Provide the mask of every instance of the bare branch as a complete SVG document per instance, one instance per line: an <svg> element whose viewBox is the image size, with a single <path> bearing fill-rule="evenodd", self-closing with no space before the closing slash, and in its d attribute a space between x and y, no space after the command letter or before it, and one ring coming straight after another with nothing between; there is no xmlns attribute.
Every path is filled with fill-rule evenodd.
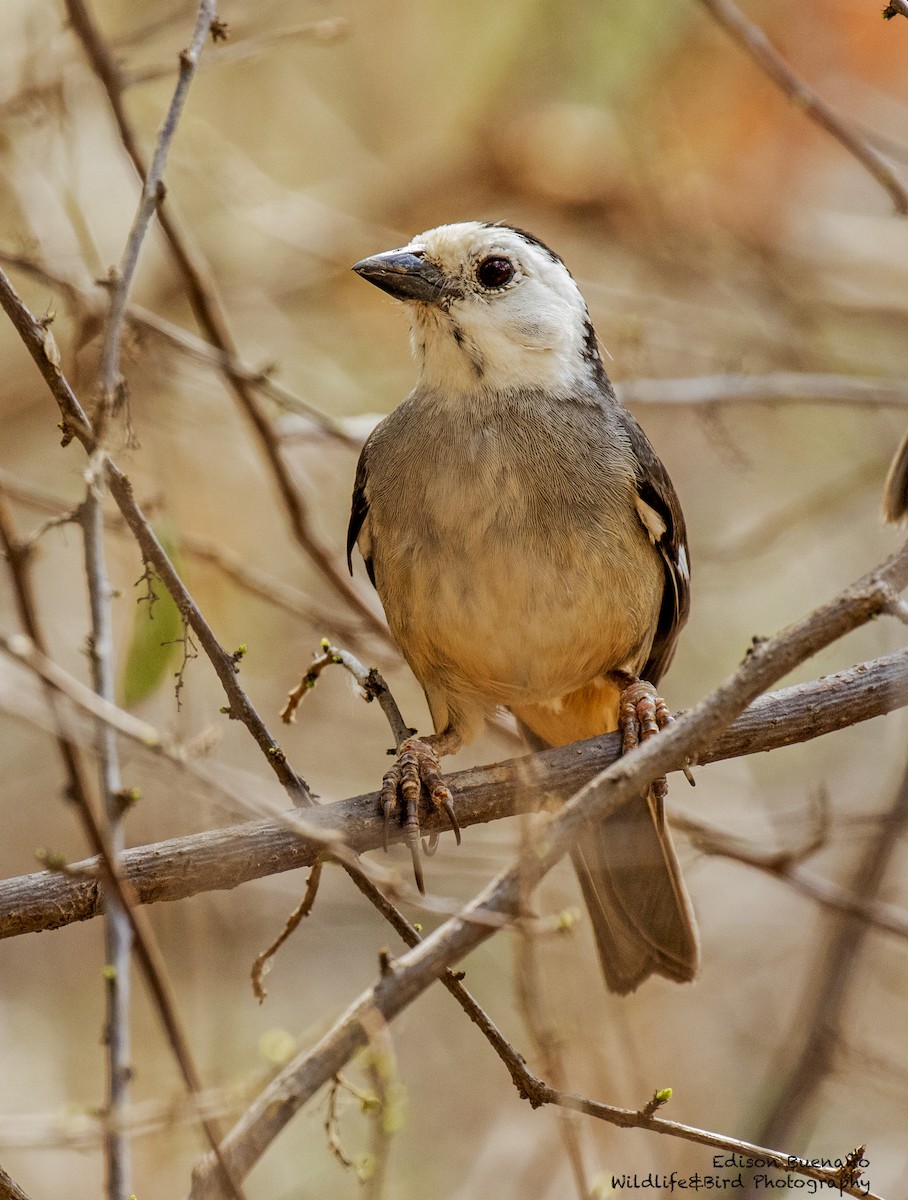
<svg viewBox="0 0 908 1200"><path fill-rule="evenodd" d="M786 1139L803 1116L831 1071L843 1013L850 993L856 981L860 950L871 927L853 914L838 918L829 931L812 970L795 1031L787 1042L782 1043L779 1059L772 1067L775 1097L769 1105L759 1133L761 1140ZM906 769L891 808L864 849L851 875L849 890L860 904L867 905L875 901L908 822L908 773Z"/></svg>
<svg viewBox="0 0 908 1200"><path fill-rule="evenodd" d="M192 629L216 671L229 700L228 716L241 721L247 727L294 803L304 805L311 804L311 795L307 786L290 765L238 681L235 658L221 646L164 550L136 500L128 477L122 473L112 459L107 457L105 463L106 482L127 524L138 542L145 561L151 563L172 596L184 619ZM0 269L0 304L10 317L40 369L64 415L65 442L76 436L91 457L97 448L94 429L57 364L52 362L45 345L44 331L16 294L4 272Z"/></svg>
<svg viewBox="0 0 908 1200"><path fill-rule="evenodd" d="M298 685L289 693L287 702L280 715L285 723L294 723L296 711L303 698L313 687L324 670L331 665L342 665L353 677L359 686L363 698L368 702L377 699L389 723L396 748L416 731L407 725L386 682L375 668L367 668L352 654L323 640L321 655L316 656Z"/></svg>
<svg viewBox="0 0 908 1200"><path fill-rule="evenodd" d="M195 1096L203 1090L178 1014L163 959L145 913L136 909L130 888L123 875L121 861L110 841L110 831L84 770L77 747L68 730L52 687L47 686L46 694L56 733L58 746L69 781L70 788L88 842L95 854L93 887L114 899L118 912L128 920L133 947L187 1089ZM12 575L18 613L29 638L46 659L46 646L39 622L24 558L20 553L2 503L0 503L0 542L4 546ZM222 1172L230 1194L238 1200L243 1200L243 1193L230 1167L223 1159L219 1145L219 1131L206 1118L202 1123L212 1151L217 1173ZM122 1167L125 1161L121 1156L116 1167Z"/></svg>
<svg viewBox="0 0 908 1200"><path fill-rule="evenodd" d="M104 1038L108 1062L107 1103L110 1116L105 1138L108 1200L127 1200L132 1192L130 1140L120 1120L129 1101L132 1074L130 1020L132 930L128 914L124 912L115 894L106 897L105 928L105 992L106 1014ZM91 619L90 658L94 690L100 698L112 706L115 698L115 677L113 651L112 591L106 569L103 540L102 483L96 476L90 480L85 500L80 511ZM116 735L107 723L97 722L95 745L109 848L117 867L126 842L123 827L122 781Z"/></svg>
<svg viewBox="0 0 908 1200"><path fill-rule="evenodd" d="M340 831L349 849L361 853L381 846L384 831L376 793L306 810L306 825L324 831L324 839L308 839L292 831L287 822L261 820L126 850L122 868L139 904L182 899L207 891L229 889L251 880L312 865L324 851L327 837ZM711 749L700 753L701 764L766 751L821 736L908 705L908 652L902 651L814 681L762 696L745 711ZM567 797L619 757L620 736L613 733L568 747L448 776L456 800L458 820L463 827L508 817L534 801L527 797L526 770L530 762L539 792L557 799ZM91 880L74 881L53 873L43 872L0 882L0 938L51 929L98 916L102 907L97 887ZM425 832L443 831L443 820L433 811L424 816ZM97 864L91 860L73 867L96 874Z"/></svg>
<svg viewBox="0 0 908 1200"><path fill-rule="evenodd" d="M164 171L169 151L201 53L215 17L216 9L215 0L201 0L190 46L179 55L179 76L169 109L158 137L150 168L144 178L141 199L126 244L119 269L111 278L109 315L105 327L99 374L103 401L108 406L112 405L120 384L120 348L129 292L143 243L155 209L164 197Z"/></svg>
<svg viewBox="0 0 908 1200"><path fill-rule="evenodd" d="M908 215L908 192L882 156L834 113L813 88L797 75L770 42L761 28L749 20L731 0L700 0L713 17L745 50L796 106L804 111L813 121L839 141L866 169L889 194L898 213Z"/></svg>
<svg viewBox="0 0 908 1200"><path fill-rule="evenodd" d="M30 1200L27 1195L4 1170L0 1166L0 1200Z"/></svg>
<svg viewBox="0 0 908 1200"><path fill-rule="evenodd" d="M615 389L623 404L633 406L639 404L666 405L731 405L743 403L801 403L829 405L883 407L908 407L908 380L794 372L772 372L757 375L741 375L731 374L669 379L638 379L615 382Z"/></svg>

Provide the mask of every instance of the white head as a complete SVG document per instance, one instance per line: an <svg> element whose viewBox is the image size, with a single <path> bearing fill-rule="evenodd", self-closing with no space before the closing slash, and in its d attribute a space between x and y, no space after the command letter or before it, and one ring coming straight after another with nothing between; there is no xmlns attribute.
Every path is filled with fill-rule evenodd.
<svg viewBox="0 0 908 1200"><path fill-rule="evenodd" d="M402 249L378 254L354 265L355 272L409 305L411 324L411 342L423 385L452 393L496 392L518 388L540 388L557 394L600 383L604 372L584 299L561 259L531 234L505 225L467 222L441 226L419 235Z"/></svg>

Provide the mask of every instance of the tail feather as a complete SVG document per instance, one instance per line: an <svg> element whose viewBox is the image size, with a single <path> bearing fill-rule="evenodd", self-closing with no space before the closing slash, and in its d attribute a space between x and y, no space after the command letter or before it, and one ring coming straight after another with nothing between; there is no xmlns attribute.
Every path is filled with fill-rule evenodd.
<svg viewBox="0 0 908 1200"><path fill-rule="evenodd" d="M694 916L670 834L651 796L628 801L603 821L588 825L571 854L589 914L606 983L610 990L622 995L634 990L651 974L660 974L676 982L689 982L698 974L699 944ZM524 737L533 749L544 749L552 743L529 726L526 710L516 716Z"/></svg>
<svg viewBox="0 0 908 1200"><path fill-rule="evenodd" d="M609 989L623 995L633 990L655 972L680 983L694 979L699 966L699 945L691 905L668 830L657 825L649 803L635 797L601 822L587 827L572 855L592 924L603 973Z"/></svg>

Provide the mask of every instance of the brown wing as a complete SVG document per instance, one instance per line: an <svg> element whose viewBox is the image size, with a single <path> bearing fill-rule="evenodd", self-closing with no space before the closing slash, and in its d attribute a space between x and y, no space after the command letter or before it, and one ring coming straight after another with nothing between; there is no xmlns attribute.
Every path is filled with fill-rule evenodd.
<svg viewBox="0 0 908 1200"><path fill-rule="evenodd" d="M676 492L664 466L637 422L626 410L620 410L621 419L629 438L636 462L636 483L639 498L656 513L665 530L654 540L663 560L665 584L655 637L649 658L642 671L642 678L656 685L668 668L673 657L679 633L688 616L690 604L690 569L685 522Z"/></svg>
<svg viewBox="0 0 908 1200"><path fill-rule="evenodd" d="M366 494L367 476L367 444L362 450L357 467L352 498L352 505L347 537L347 561L351 576L353 571L352 562L352 553L369 511L369 506ZM371 582L375 587L375 577L372 559L364 555L364 562Z"/></svg>

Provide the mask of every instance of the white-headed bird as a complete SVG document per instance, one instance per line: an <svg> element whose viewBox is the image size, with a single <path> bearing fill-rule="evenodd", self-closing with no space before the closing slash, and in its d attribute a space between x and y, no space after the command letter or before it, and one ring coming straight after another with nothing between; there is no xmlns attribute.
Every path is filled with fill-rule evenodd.
<svg viewBox="0 0 908 1200"><path fill-rule="evenodd" d="M626 748L671 720L654 687L669 666L689 605L689 565L683 514L668 474L639 425L618 401L605 371L584 299L562 260L533 235L506 225L467 221L430 230L400 249L374 255L352 269L407 305L418 378L414 392L371 433L358 462L347 551L358 544L398 645L425 692L436 732L404 741L381 790L385 814L401 809L420 883L417 805L423 791L454 820L451 795L440 774L439 756L456 752L499 707L512 711L533 747L558 746L621 728ZM662 811L663 781L585 831L573 854L609 988L626 994L655 972L681 982L694 978L699 961L693 913Z"/></svg>

